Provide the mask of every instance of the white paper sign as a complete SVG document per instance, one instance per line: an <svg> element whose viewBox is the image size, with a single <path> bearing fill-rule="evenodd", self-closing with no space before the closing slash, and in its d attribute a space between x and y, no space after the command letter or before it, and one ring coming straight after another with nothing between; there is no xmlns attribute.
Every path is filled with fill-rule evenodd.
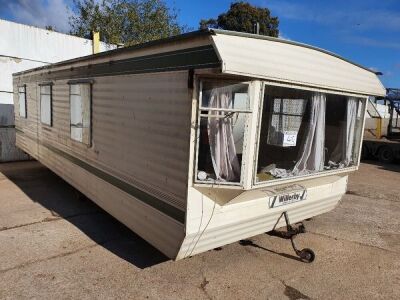
<svg viewBox="0 0 400 300"><path fill-rule="evenodd" d="M287 147L292 146L296 146L297 138L297 132L295 131L284 131L283 142L283 146Z"/></svg>

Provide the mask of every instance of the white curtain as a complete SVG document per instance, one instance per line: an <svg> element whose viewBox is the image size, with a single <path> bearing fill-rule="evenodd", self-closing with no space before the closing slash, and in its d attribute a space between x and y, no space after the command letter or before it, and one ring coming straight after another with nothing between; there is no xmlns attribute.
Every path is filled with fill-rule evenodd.
<svg viewBox="0 0 400 300"><path fill-rule="evenodd" d="M359 106L359 99L352 97L347 98L346 117L345 126L342 126L342 131L340 137L340 141L334 150L331 156L330 160L334 163L339 164L339 167L346 167L353 163L353 155L355 144L355 133L356 127L357 117Z"/></svg>
<svg viewBox="0 0 400 300"><path fill-rule="evenodd" d="M346 145L347 145L345 153L345 160L344 162L346 166L347 166L352 163L353 163L353 155L355 143L355 135L357 118L358 106L359 102L357 98L349 97L347 103L347 108L346 131Z"/></svg>
<svg viewBox="0 0 400 300"><path fill-rule="evenodd" d="M309 124L305 141L302 146L300 153L301 155L293 169L292 175L300 175L323 170L324 166L325 142L325 123L326 101L326 96L322 93L313 93L311 100L310 117Z"/></svg>
<svg viewBox="0 0 400 300"><path fill-rule="evenodd" d="M232 117L224 116L227 112L222 112L210 111L208 121L208 132L211 156L214 170L217 180L228 181L238 181L240 174L240 166L237 156L233 133ZM209 104L209 108L222 108L226 109L232 107L233 95L232 91L227 88L217 88L212 90ZM212 117L212 115L219 115L219 117Z"/></svg>

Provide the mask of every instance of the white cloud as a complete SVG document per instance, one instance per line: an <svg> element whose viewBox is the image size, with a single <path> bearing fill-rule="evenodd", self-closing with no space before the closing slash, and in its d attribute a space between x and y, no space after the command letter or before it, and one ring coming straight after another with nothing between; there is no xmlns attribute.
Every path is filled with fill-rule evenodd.
<svg viewBox="0 0 400 300"><path fill-rule="evenodd" d="M287 36L284 32L283 34L282 30L279 30L279 36L278 37L282 39L289 40L291 40L289 36Z"/></svg>
<svg viewBox="0 0 400 300"><path fill-rule="evenodd" d="M7 9L13 21L24 24L31 25L43 28L50 25L58 31L63 32L68 32L70 28L69 23L69 10L67 7L67 2L64 0L17 0L13 1L0 1L0 5Z"/></svg>

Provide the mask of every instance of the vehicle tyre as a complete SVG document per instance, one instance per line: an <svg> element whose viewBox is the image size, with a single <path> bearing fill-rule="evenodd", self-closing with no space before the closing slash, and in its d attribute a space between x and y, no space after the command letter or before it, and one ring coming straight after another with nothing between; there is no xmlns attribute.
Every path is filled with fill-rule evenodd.
<svg viewBox="0 0 400 300"><path fill-rule="evenodd" d="M299 233L306 233L306 229L304 224L302 223L301 222L298 228Z"/></svg>
<svg viewBox="0 0 400 300"><path fill-rule="evenodd" d="M394 153L391 147L387 146L384 146L379 149L378 156L379 161L383 163L392 163L394 160Z"/></svg>
<svg viewBox="0 0 400 300"><path fill-rule="evenodd" d="M314 261L315 259L315 254L312 249L307 248L305 248L301 250L299 254L300 259L304 262L310 263Z"/></svg>
<svg viewBox="0 0 400 300"><path fill-rule="evenodd" d="M364 144L362 145L361 156L361 160L367 160L370 156L369 148Z"/></svg>

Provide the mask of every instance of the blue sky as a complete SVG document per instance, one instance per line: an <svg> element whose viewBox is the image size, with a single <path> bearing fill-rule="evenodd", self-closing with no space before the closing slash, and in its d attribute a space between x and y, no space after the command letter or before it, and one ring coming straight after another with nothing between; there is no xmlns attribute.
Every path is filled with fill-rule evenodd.
<svg viewBox="0 0 400 300"><path fill-rule="evenodd" d="M329 50L370 68L378 70L385 74L380 78L387 87L400 87L400 0L337 0L333 1L309 0L249 0L252 4L269 8L274 16L279 16L281 37L317 46ZM72 0L16 0L12 1L0 0L0 18L41 27L52 25L61 31L68 32L68 9L72 4ZM215 17L229 8L231 0L166 0L168 6L177 8L179 15L179 22L193 29L198 29L199 19Z"/></svg>

